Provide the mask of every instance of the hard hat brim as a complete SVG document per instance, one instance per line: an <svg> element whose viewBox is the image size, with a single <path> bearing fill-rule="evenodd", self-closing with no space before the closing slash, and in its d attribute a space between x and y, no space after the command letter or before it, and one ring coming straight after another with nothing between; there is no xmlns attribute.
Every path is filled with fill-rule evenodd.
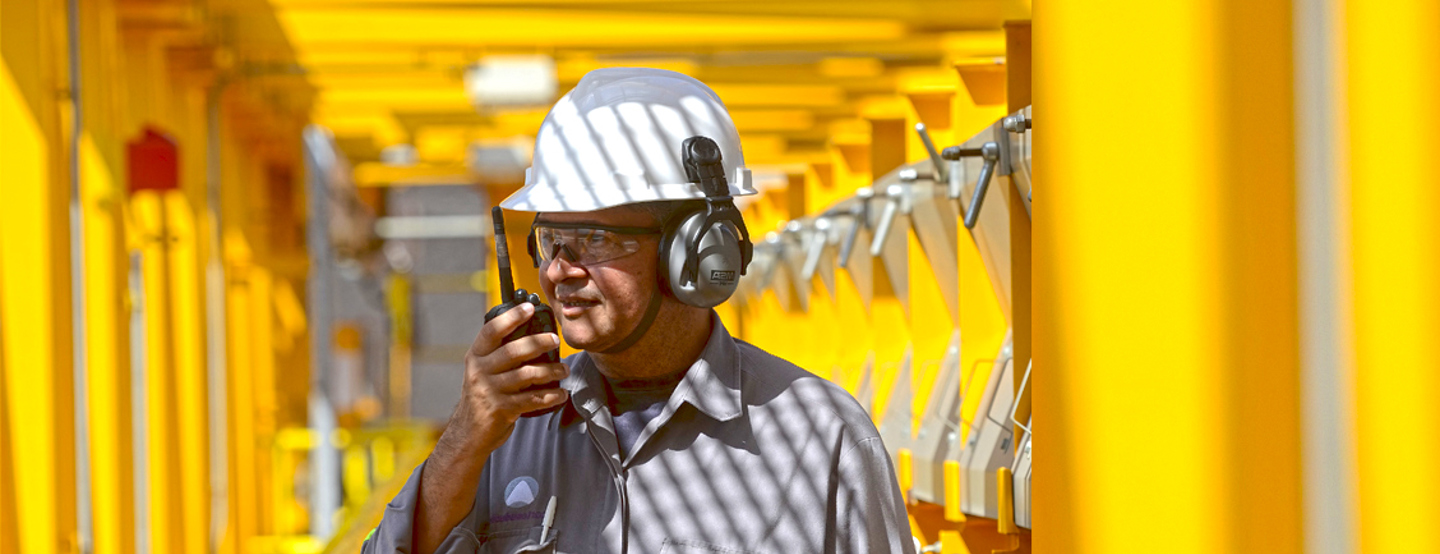
<svg viewBox="0 0 1440 554"><path fill-rule="evenodd" d="M511 210L538 212L584 212L637 203L654 201L704 199L706 196L696 183L655 184L641 183L627 187L583 187L583 193L573 185L563 187L556 183L536 182L527 184L501 202L500 207ZM731 197L754 196L758 191L754 188L750 171L742 167L735 169L735 174L728 184Z"/></svg>

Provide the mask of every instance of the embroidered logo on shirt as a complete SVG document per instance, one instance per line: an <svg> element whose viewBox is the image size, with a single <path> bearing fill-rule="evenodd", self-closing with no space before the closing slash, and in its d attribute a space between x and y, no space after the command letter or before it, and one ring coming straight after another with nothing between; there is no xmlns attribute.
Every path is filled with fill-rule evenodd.
<svg viewBox="0 0 1440 554"><path fill-rule="evenodd" d="M505 492L505 501L506 505L512 508L520 508L533 503L538 492L538 482L534 479L528 476L523 476L513 479L507 486Z"/></svg>

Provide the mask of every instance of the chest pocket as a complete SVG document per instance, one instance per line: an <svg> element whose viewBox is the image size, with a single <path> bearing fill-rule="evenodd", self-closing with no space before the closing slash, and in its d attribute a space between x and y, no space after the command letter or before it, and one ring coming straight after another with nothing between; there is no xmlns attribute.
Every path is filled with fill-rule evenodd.
<svg viewBox="0 0 1440 554"><path fill-rule="evenodd" d="M482 536L482 543L479 554L559 554L563 551L557 550L558 540L558 531L552 527L544 543L540 541L541 528L537 526L529 528L503 531Z"/></svg>
<svg viewBox="0 0 1440 554"><path fill-rule="evenodd" d="M740 548L720 546L700 541L668 539L663 540L661 554L765 554L759 551L745 550Z"/></svg>

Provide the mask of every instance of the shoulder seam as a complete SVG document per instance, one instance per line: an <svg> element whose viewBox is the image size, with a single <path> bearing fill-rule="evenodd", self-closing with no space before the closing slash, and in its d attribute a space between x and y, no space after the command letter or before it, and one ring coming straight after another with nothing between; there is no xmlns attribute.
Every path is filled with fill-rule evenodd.
<svg viewBox="0 0 1440 554"><path fill-rule="evenodd" d="M767 352L760 348L739 339L731 339L738 343L742 343L764 354L791 365L808 374L813 378L823 382L821 386L840 388L838 384L823 378L785 359ZM771 386L780 386L762 373L754 371L744 363L740 363L740 369L746 376L753 376ZM841 424L847 435L851 434L852 426L838 411L831 407L822 407ZM749 354L739 348L737 343L737 353L742 357L742 361L748 359ZM879 434L860 439L860 442L880 439ZM853 395L841 388L841 390L853 399ZM859 441L851 447L859 445ZM783 389L787 387L779 387Z"/></svg>
<svg viewBox="0 0 1440 554"><path fill-rule="evenodd" d="M882 441L881 436L873 436L857 440L854 444L843 450L840 455L840 463L838 467L842 474L852 459L847 456L856 450L867 445L865 444L873 441ZM880 443L883 451L883 442Z"/></svg>

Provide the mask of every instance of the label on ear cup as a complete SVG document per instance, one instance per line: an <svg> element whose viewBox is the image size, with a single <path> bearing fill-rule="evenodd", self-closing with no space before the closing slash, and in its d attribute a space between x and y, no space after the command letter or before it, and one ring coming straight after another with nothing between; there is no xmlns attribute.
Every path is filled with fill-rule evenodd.
<svg viewBox="0 0 1440 554"><path fill-rule="evenodd" d="M733 284L736 280L736 272L732 270L712 270L710 273L710 282L715 284L724 285L728 285Z"/></svg>

